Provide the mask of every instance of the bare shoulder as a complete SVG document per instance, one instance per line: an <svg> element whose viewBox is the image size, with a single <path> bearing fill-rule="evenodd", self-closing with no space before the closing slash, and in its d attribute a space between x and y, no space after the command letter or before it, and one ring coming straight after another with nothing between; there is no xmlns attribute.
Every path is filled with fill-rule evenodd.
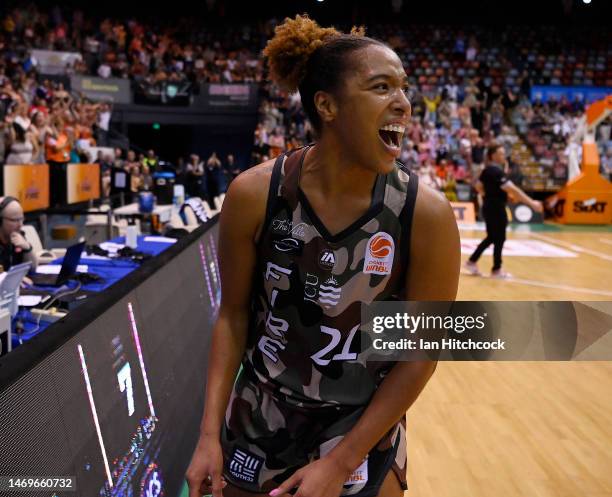
<svg viewBox="0 0 612 497"><path fill-rule="evenodd" d="M407 275L407 291L406 295L408 300L454 300L457 294L460 262L460 245L458 228L451 205L443 194L425 185L419 185L412 227L410 254L411 265Z"/></svg>
<svg viewBox="0 0 612 497"><path fill-rule="evenodd" d="M449 202L444 195L444 194L424 184L419 184L415 208L414 219L415 223L421 224L426 223L431 229L437 226L446 224L450 221L455 225L454 215Z"/></svg>
<svg viewBox="0 0 612 497"><path fill-rule="evenodd" d="M246 170L236 177L231 184L227 195L233 194L239 196L247 195L252 199L260 195L264 194L264 201L267 195L275 159L271 159Z"/></svg>
<svg viewBox="0 0 612 497"><path fill-rule="evenodd" d="M230 227L256 238L260 228L264 221L270 181L275 160L269 160L245 171L232 181L225 198L221 215L222 226Z"/></svg>

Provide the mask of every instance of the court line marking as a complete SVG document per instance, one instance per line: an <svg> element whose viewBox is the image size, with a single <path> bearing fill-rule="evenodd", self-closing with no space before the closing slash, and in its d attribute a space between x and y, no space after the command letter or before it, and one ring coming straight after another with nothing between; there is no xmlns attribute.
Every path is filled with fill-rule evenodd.
<svg viewBox="0 0 612 497"><path fill-rule="evenodd" d="M519 278L510 278L506 281L522 284L547 288L578 292L587 294L607 296L612 298L612 291L601 290L578 287L570 285L566 285L543 282L542 281L525 279Z"/></svg>
<svg viewBox="0 0 612 497"><path fill-rule="evenodd" d="M514 229L515 230L508 229L508 232L514 235L519 239L528 239L533 238L570 249L580 253L586 254L601 258L605 260L612 261L612 256L604 253L567 242L548 237L544 235L540 235L532 231L526 231ZM484 231L484 225L480 230L475 226L463 225L459 225L459 231ZM612 245L612 241L601 237L599 240L604 243Z"/></svg>
<svg viewBox="0 0 612 497"><path fill-rule="evenodd" d="M576 252L591 255L606 260L612 261L612 255L606 254L601 252L586 248L567 242L548 237L548 236L531 233L532 237L549 243L558 245L567 248Z"/></svg>
<svg viewBox="0 0 612 497"><path fill-rule="evenodd" d="M570 259L580 257L577 253L552 244L529 238L513 238L506 238L504 249L504 255L511 257L544 258L557 258ZM474 251L482 239L480 238L467 238L461 237L461 249L463 255L469 255ZM483 253L489 255L493 252L493 248L491 246Z"/></svg>
<svg viewBox="0 0 612 497"><path fill-rule="evenodd" d="M487 280L494 280L540 287L552 289L556 289L577 292L588 294L612 297L612 291L593 289L589 288L577 287L570 285L565 285L545 282L537 280L533 280L513 277L505 279L486 277L488 276L481 276L478 278L483 278ZM476 278L478 276L474 276L467 272L462 270L460 274Z"/></svg>

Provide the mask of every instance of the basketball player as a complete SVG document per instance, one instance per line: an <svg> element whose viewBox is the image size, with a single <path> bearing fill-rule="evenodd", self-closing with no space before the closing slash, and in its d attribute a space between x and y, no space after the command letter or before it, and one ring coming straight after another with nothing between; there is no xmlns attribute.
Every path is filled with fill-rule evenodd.
<svg viewBox="0 0 612 497"><path fill-rule="evenodd" d="M512 276L502 269L502 251L506 236L506 230L508 222L506 211L506 204L509 194L512 198L529 206L536 212L543 212L543 206L541 202L533 200L511 181L507 178L505 169L507 164L504 147L500 145L491 145L487 151L488 165L484 168L476 185L477 190L484 195L482 211L486 226L487 236L478 246L465 265L466 270L471 274L477 276L481 274L476 263L484 251L492 244L494 245L493 254L493 265L490 277L504 279Z"/></svg>
<svg viewBox="0 0 612 497"><path fill-rule="evenodd" d="M443 195L426 187L417 187L417 179L396 162L411 109L405 93L406 75L399 57L389 47L354 30L350 35L319 26L307 17L299 16L280 25L265 50L273 80L287 91L300 91L303 107L317 133L316 143L245 171L231 185L221 213L220 240L222 303L213 333L201 434L187 474L189 497L205 495L232 497L268 494L272 496L337 497L341 495L401 497L406 486L405 413L419 395L435 369L434 362L366 363L352 342L361 325L360 306L383 300L453 300L456 295L460 262L458 231L452 210Z"/></svg>

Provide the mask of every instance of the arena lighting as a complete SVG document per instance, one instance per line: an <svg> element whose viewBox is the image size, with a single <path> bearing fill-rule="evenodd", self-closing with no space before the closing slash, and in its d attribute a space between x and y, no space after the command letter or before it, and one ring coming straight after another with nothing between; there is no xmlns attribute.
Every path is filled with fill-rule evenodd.
<svg viewBox="0 0 612 497"><path fill-rule="evenodd" d="M586 4L590 4L591 2L591 0L583 0L583 3Z"/></svg>

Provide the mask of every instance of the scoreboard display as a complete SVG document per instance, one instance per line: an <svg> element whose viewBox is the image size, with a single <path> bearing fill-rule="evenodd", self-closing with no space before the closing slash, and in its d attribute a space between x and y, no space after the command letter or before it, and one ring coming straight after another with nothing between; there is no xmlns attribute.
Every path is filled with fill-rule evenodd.
<svg viewBox="0 0 612 497"><path fill-rule="evenodd" d="M212 223L199 229L133 273L135 283L59 346L10 382L1 377L5 371L0 362L0 476L18 479L74 478L74 488L42 491L23 485L18 494L6 490L6 485L0 486L0 495L111 497L177 497L184 480L184 474L199 434L199 424L203 406L205 378L211 330L220 302L220 281L216 247L217 225ZM62 333L58 322L43 333ZM67 322L83 310L82 306L67 316ZM5 358L10 361L19 348Z"/></svg>

